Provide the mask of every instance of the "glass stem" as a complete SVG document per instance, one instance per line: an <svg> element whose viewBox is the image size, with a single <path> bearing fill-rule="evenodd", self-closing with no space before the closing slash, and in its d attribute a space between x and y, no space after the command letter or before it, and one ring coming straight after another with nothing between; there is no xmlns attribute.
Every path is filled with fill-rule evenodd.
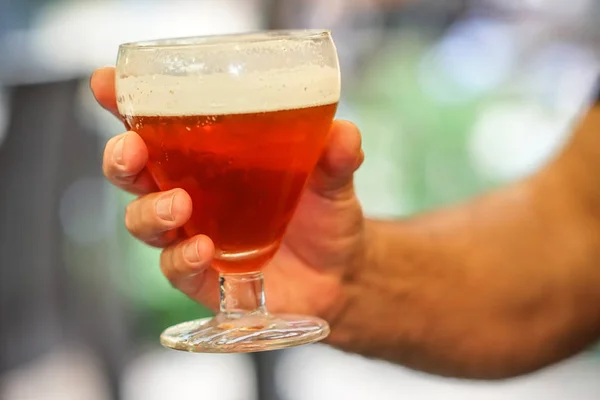
<svg viewBox="0 0 600 400"><path fill-rule="evenodd" d="M229 319L236 319L249 314L259 314L266 315L267 311L265 305L264 285L262 272L251 272L253 273L235 274L220 274L219 280L220 298L220 313L225 317Z"/></svg>

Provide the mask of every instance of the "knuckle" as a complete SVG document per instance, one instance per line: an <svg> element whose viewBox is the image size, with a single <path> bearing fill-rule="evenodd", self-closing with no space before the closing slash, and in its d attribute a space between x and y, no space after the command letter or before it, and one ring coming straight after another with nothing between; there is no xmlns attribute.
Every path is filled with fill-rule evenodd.
<svg viewBox="0 0 600 400"><path fill-rule="evenodd" d="M115 146L119 140L123 139L126 134L122 134L113 137L107 141L104 151L103 160L103 171L106 177L114 179L122 180L122 178L131 178L125 171L123 166L119 166L113 159L113 153Z"/></svg>
<svg viewBox="0 0 600 400"><path fill-rule="evenodd" d="M106 162L104 162L102 168L103 174L105 178L107 178L110 182L111 178L111 175L108 167Z"/></svg>
<svg viewBox="0 0 600 400"><path fill-rule="evenodd" d="M106 157L103 166L103 170L104 176L110 180L114 183L120 183L123 181L128 180L119 175L119 170L115 164L110 160L110 157Z"/></svg>
<svg viewBox="0 0 600 400"><path fill-rule="evenodd" d="M139 232L139 225L136 216L135 209L136 205L134 200L134 202L128 204L125 209L125 216L124 218L126 227L129 232L135 235Z"/></svg>
<svg viewBox="0 0 600 400"><path fill-rule="evenodd" d="M112 174L111 175L110 157L108 151L108 145L105 147L103 159L102 168L103 173L106 178L110 179Z"/></svg>
<svg viewBox="0 0 600 400"><path fill-rule="evenodd" d="M204 271L194 272L186 268L185 262L181 256L181 245L166 248L161 253L161 258L160 267L162 273L172 286L174 288L189 296L195 293L198 289L198 277L203 275Z"/></svg>
<svg viewBox="0 0 600 400"><path fill-rule="evenodd" d="M169 247L162 250L160 257L160 266L162 274L173 284L175 279L174 258L174 252L172 247Z"/></svg>

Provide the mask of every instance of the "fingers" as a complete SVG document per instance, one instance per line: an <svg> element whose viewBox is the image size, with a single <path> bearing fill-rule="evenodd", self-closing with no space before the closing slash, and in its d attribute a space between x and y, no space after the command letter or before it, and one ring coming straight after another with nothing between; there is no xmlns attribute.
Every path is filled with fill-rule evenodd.
<svg viewBox="0 0 600 400"><path fill-rule="evenodd" d="M163 247L169 244L175 240L177 236L173 231L183 226L190 218L192 211L192 201L188 194L182 189L175 189L165 192L153 193L136 199L127 206L125 216L125 224L130 233L136 238L152 246Z"/></svg>
<svg viewBox="0 0 600 400"><path fill-rule="evenodd" d="M146 145L136 132L128 132L111 138L106 145L103 158L103 173L110 182L119 187L134 194L144 194L157 191L157 187L149 172L145 167L148 159L148 153Z"/></svg>
<svg viewBox="0 0 600 400"><path fill-rule="evenodd" d="M113 138L107 143L104 154L103 167L104 174L111 183L125 190L135 194L144 194L158 190L156 185L145 167L148 156L147 149L142 139L135 132L128 132ZM95 71L90 80L90 87L96 99L101 106L119 118L115 93L115 69L111 67L105 67Z"/></svg>
<svg viewBox="0 0 600 400"><path fill-rule="evenodd" d="M112 66L98 69L94 72L90 80L90 87L96 99L101 106L121 120L117 107L115 87L115 70Z"/></svg>
<svg viewBox="0 0 600 400"><path fill-rule="evenodd" d="M331 129L329 142L309 182L309 189L324 197L333 198L337 198L353 193L353 174L360 166L364 159L364 154L361 148L362 143L359 129L353 124L347 121L335 121Z"/></svg>
<svg viewBox="0 0 600 400"><path fill-rule="evenodd" d="M144 194L156 191L157 187L149 173L145 168L148 156L147 149L142 139L135 132L128 132L113 138L107 143L104 154L103 169L105 175L111 183L125 190L135 194ZM96 70L90 79L90 87L96 99L101 106L119 118L115 94L115 68L107 67Z"/></svg>
<svg viewBox="0 0 600 400"><path fill-rule="evenodd" d="M211 240L203 234L166 248L161 255L161 269L163 274L171 283L176 288L192 298L209 307L215 309L218 303L218 281L217 272L209 268L214 254L214 246Z"/></svg>

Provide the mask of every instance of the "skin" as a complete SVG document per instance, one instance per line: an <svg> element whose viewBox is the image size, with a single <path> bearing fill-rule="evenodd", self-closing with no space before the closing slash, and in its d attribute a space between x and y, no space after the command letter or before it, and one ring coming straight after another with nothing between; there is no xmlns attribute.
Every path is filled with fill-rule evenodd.
<svg viewBox="0 0 600 400"><path fill-rule="evenodd" d="M537 173L511 185L462 204L396 221L378 221L365 218L354 190L353 175L363 161L360 132L350 122L336 121L331 130L330 141L310 179L278 254L263 270L270 311L323 316L333 328L328 343L343 350L395 362L423 371L448 376L479 379L500 379L531 372L580 352L600 337L600 187L597 183L597 172L600 168L600 106L594 106L575 128L573 139L559 155ZM202 304L217 309L217 275L209 266L215 248L208 237L185 238L179 229L190 216L192 205L189 196L181 189L160 193L146 170L147 150L141 138L132 131L113 138L106 145L103 167L107 179L120 188L141 196L127 207L125 224L133 236L150 245L163 248L160 263L163 273L175 287ZM117 116L114 88L114 68L104 68L95 72L90 83L98 103Z"/></svg>
<svg viewBox="0 0 600 400"><path fill-rule="evenodd" d="M350 264L363 264L366 257L364 220L361 207L354 191L353 174L363 161L360 132L350 122L336 121L331 130L331 140L310 180L278 253L264 270L266 293L271 311L327 316L338 302L344 273ZM127 132L109 140L106 146L103 165L104 174L110 182L122 189L141 196L127 207L125 224L134 237L150 245L163 248L160 265L164 274L174 286L195 300L215 310L218 306L217 273L209 268L214 249L212 242L205 235L187 239L179 229L191 216L192 201L185 191L178 189L160 194L145 166L148 154L143 141L135 132ZM97 70L91 80L91 87L99 103L118 117L115 96L113 67ZM157 213L158 208L168 210L162 219ZM166 206L156 204L161 198L166 200ZM317 225L311 221L320 221Z"/></svg>

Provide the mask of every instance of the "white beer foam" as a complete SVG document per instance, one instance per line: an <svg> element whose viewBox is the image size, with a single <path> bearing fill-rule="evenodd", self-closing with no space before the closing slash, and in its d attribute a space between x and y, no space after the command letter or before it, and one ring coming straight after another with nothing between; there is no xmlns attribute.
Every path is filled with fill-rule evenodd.
<svg viewBox="0 0 600 400"><path fill-rule="evenodd" d="M229 73L218 73L202 75L175 76L167 75L154 75L117 77L116 84L119 112L126 116L171 116L240 114L304 108L335 103L340 99L340 79L338 69L326 66L306 65L295 69L277 70L245 73L232 66Z"/></svg>

